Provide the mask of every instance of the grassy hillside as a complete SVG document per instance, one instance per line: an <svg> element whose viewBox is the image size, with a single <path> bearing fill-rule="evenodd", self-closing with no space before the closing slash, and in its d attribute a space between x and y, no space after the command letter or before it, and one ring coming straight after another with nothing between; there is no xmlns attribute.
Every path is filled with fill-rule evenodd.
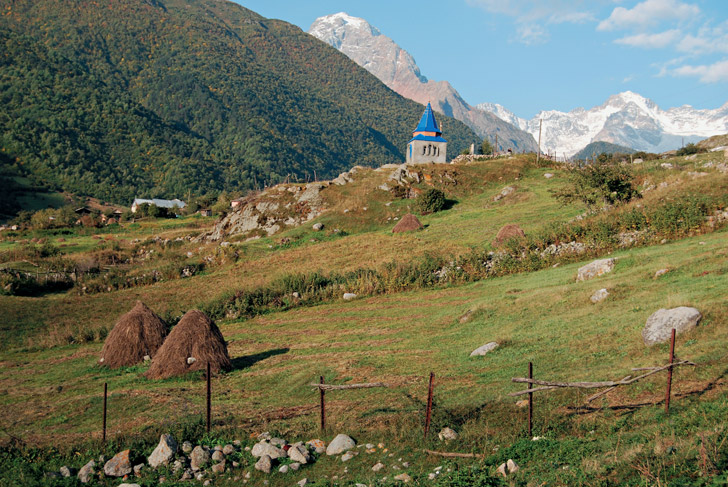
<svg viewBox="0 0 728 487"><path fill-rule="evenodd" d="M284 22L266 19L234 3L215 1L190 2L178 0L83 3L61 0L18 1L3 7L0 19L0 101L5 109L0 119L0 149L19 173L63 190L126 204L134 197L178 197L222 191L240 191L286 180L332 177L357 163L372 166L403 161L405 145L424 108L397 95L341 53ZM456 120L447 120L451 154L456 154L476 138L471 130Z"/></svg>
<svg viewBox="0 0 728 487"><path fill-rule="evenodd" d="M149 255L133 265L138 273L201 260L214 262L192 278L171 277L146 285L81 293L79 289L33 297L0 296L4 317L1 403L12 413L0 420L4 432L31 445L69 445L58 453L33 453L32 447L3 449L2 464L31 479L38 470L22 459L41 454L49 468L68 463L79 466L98 453L101 385L109 382L111 443L105 454L131 445L148 455L159 432L170 431L187 439L200 437L204 385L199 375L162 381L143 379L144 365L111 372L95 365L107 329L139 298L171 321L193 306L207 306L234 291L270 289L312 273L359 276L318 302L301 290L302 302L280 301L263 314L218 320L236 368L214 379L214 442L239 438L250 445L250 434L271 431L293 441L346 432L362 443L384 443L390 452L362 453L347 464L323 457L303 473L265 476L254 471L252 481L287 486L305 476L323 484L371 483L398 473L390 468L399 457L411 464L404 469L421 484L443 459L426 455L420 448L484 454L484 460L457 460L461 472L476 464L495 486L494 467L512 457L522 468L506 485L722 485L728 465L726 409L728 402L726 342L727 338L725 222L703 217L727 206L728 175L716 168L724 154L671 159L672 169L652 160L633 168L633 181L643 197L624 205L587 215L578 203L563 207L551 194L568 183L569 169L560 165L539 167L527 156L457 165L425 166L422 188L440 187L454 203L449 210L420 217L426 228L419 233L392 235L392 225L415 204L377 189L386 173L366 170L353 184L329 187L330 211L308 224L273 236L230 244L162 243L207 229L214 221L200 218L143 222L98 234L27 233L6 237L0 246L6 264L28 252L31 238L45 238L77 261L109 253ZM564 391L536 393L534 434L546 438L535 442L525 438L525 413L508 394L524 388L509 379L525 375L529 360L538 379L569 381L621 379L634 368L665 364L667 346L644 347L640 333L648 316L659 308L696 306L705 317L697 329L678 338L677 355L698 365L676 369L670 416L663 414L664 373L587 403L588 392ZM498 274L479 274L472 258L494 252L528 254L530 249L573 240L586 244L586 254L549 257L530 264L514 261ZM386 382L391 388L327 393L329 431L318 432L317 393L307 385L323 375L328 383ZM592 281L574 282L578 267L602 255L617 259L615 271ZM421 441L428 372L437 374L432 434ZM527 241L502 247L492 244L498 228L516 222L526 231ZM430 269L428 262L449 266L452 278L426 282L429 272L413 272L415 280L405 281L411 270ZM446 425L458 430L462 439L446 445L436 440L436 432ZM502 345L486 357L471 358L468 353L490 340ZM362 268L392 279L376 290ZM611 293L605 301L592 305L590 295L604 287ZM631 243L619 244L626 230L640 232ZM370 467L380 459L389 468L378 475ZM356 291L360 296L351 302L340 299L344 291ZM699 224L688 224L692 209L701 209ZM494 200L506 185L515 188L507 197ZM321 221L327 226L323 232L312 231L311 224ZM215 485L238 485L222 475ZM98 278L111 285L118 274Z"/></svg>

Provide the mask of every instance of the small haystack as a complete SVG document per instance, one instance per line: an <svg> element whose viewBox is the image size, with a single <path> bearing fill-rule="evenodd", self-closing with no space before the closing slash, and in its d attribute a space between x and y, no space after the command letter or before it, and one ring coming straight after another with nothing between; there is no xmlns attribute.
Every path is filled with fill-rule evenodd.
<svg viewBox="0 0 728 487"><path fill-rule="evenodd" d="M150 379L159 379L184 374L191 371L200 370L206 370L207 363L210 363L212 372L231 369L232 365L224 339L218 327L203 313L197 310L191 310L184 315L177 325L173 328L163 345L153 359L150 367L145 376Z"/></svg>
<svg viewBox="0 0 728 487"><path fill-rule="evenodd" d="M395 226L392 230L393 233L398 233L419 230L423 228L423 226L414 214L405 214L402 218Z"/></svg>
<svg viewBox="0 0 728 487"><path fill-rule="evenodd" d="M509 224L504 226L499 230L495 239L493 243L494 246L498 246L510 239L515 238L525 238L525 234L523 230L517 225L513 224Z"/></svg>
<svg viewBox="0 0 728 487"><path fill-rule="evenodd" d="M145 356L153 357L162 345L167 334L167 326L161 318L139 300L131 311L122 316L108 335L103 347L99 364L114 368L135 365L144 361Z"/></svg>

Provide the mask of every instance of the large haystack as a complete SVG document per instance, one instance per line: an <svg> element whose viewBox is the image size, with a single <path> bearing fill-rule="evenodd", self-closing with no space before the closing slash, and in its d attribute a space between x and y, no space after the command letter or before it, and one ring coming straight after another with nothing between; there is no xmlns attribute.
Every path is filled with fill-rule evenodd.
<svg viewBox="0 0 728 487"><path fill-rule="evenodd" d="M231 369L232 365L224 339L218 327L203 313L197 310L191 310L185 314L178 324L174 327L162 346L152 360L151 366L144 376L151 379L159 379L184 374L191 371L200 370L206 370L207 363L210 363L212 372Z"/></svg>
<svg viewBox="0 0 728 487"><path fill-rule="evenodd" d="M161 318L139 300L135 307L120 318L109 334L104 344L99 363L112 368L116 368L133 365L143 362L145 356L153 357L162 345L167 333L167 326Z"/></svg>
<svg viewBox="0 0 728 487"><path fill-rule="evenodd" d="M502 227L499 231L493 243L494 246L498 246L507 241L514 238L518 239L525 238L525 234L523 230L517 225L513 224L509 224Z"/></svg>
<svg viewBox="0 0 728 487"><path fill-rule="evenodd" d="M395 226L392 230L393 233L398 233L419 230L423 228L423 226L414 214L405 214L402 218Z"/></svg>

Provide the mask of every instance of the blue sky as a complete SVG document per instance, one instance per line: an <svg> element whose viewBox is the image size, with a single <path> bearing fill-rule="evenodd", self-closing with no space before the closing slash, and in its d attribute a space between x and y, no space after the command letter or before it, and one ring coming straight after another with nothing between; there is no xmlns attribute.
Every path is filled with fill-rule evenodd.
<svg viewBox="0 0 728 487"><path fill-rule="evenodd" d="M698 108L716 108L728 102L728 0L368 0L235 0L240 4L266 17L281 19L307 30L315 18L342 11L365 19L413 55L423 74L430 79L450 81L468 103L498 102L523 118L531 118L540 110L554 109L563 111L602 104L610 95L629 90L652 99L663 109L688 104Z"/></svg>

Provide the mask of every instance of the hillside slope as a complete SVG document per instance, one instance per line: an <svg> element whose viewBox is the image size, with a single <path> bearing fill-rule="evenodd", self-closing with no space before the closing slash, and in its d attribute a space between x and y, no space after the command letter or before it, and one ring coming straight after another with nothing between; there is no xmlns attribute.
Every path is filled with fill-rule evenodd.
<svg viewBox="0 0 728 487"><path fill-rule="evenodd" d="M236 4L223 1L188 2L180 0L77 3L69 0L15 1L4 7L0 21L0 101L4 109L0 121L0 145L21 172L69 191L127 203L134 196L176 197L222 190L243 190L281 181L289 175L301 179L332 176L356 163L374 166L403 160L405 147L423 107L397 95L335 49L323 45L288 23L264 18ZM455 154L476 138L470 129L455 120L445 122L451 152Z"/></svg>

